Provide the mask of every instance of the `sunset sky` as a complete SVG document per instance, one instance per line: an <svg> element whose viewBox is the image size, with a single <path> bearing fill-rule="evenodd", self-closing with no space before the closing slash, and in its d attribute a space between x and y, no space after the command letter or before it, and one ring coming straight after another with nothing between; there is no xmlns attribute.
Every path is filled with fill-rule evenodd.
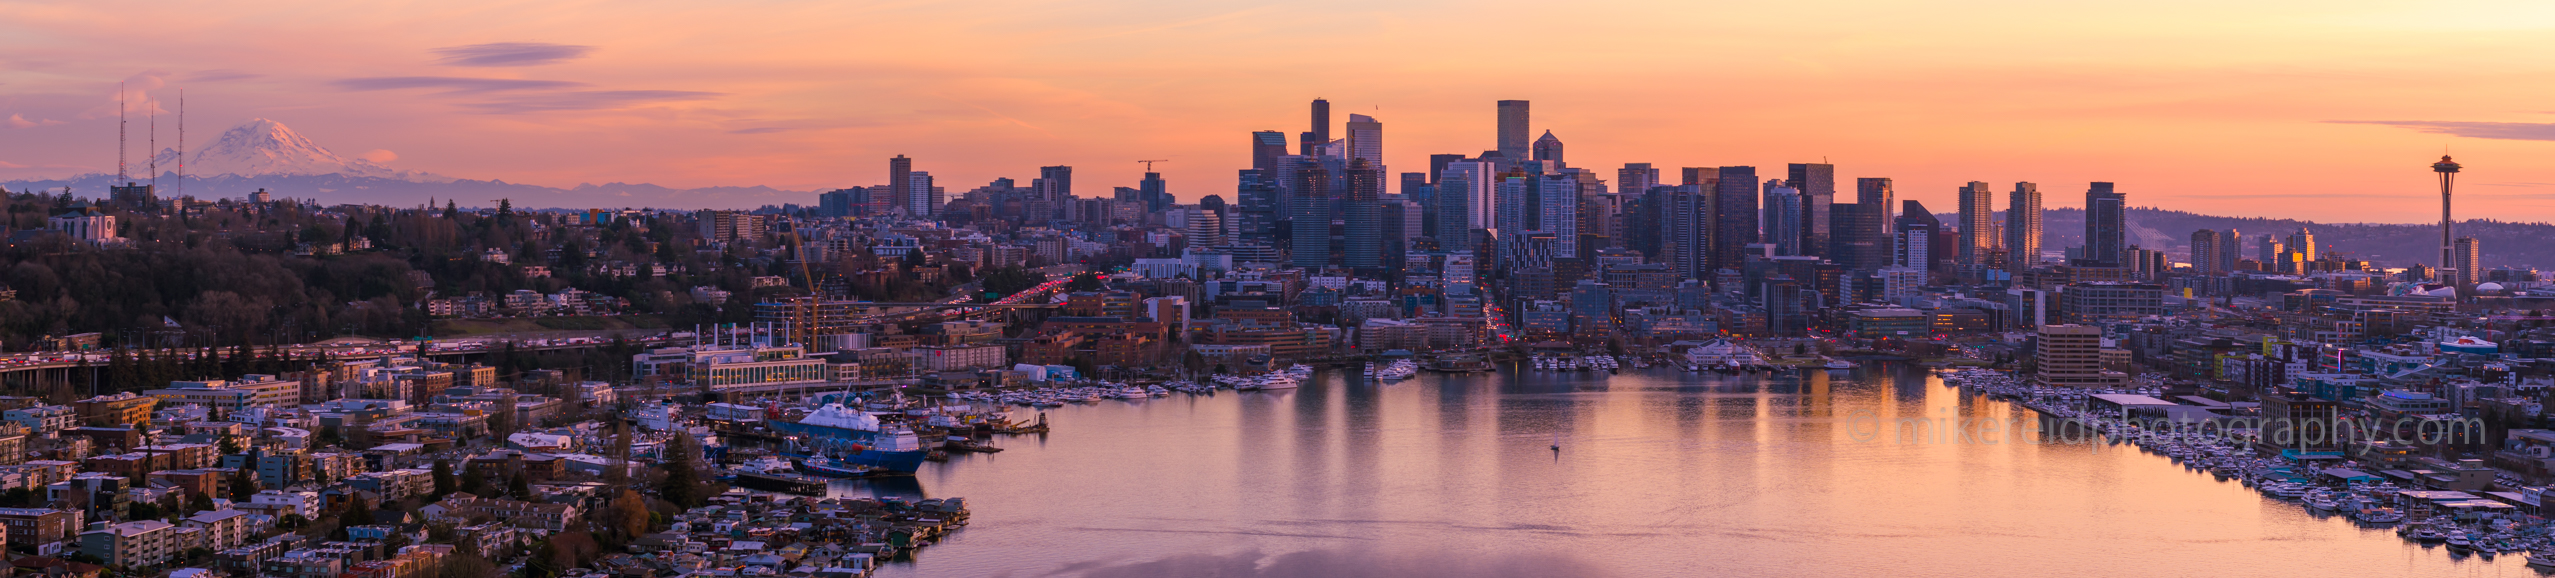
<svg viewBox="0 0 2555 578"><path fill-rule="evenodd" d="M2079 206L2085 181L2117 181L2135 204L2226 215L2417 223L2436 206L2429 164L2446 149L2467 166L2461 216L2555 221L2555 5L2543 2L1669 2L673 1L545 2L83 2L0 2L0 180L114 171L116 83L143 89L134 110L174 110L178 88L187 91L190 146L251 118L274 118L335 151L407 170L562 187L615 181L683 187L764 185L804 190L884 183L888 156L906 154L954 194L1006 175L1026 183L1040 165L1071 164L1084 197L1137 182L1141 159L1159 159L1177 197L1231 196L1250 130L1306 131L1306 101L1328 97L1337 122L1356 112L1382 120L1391 170L1423 171L1428 153L1476 153L1494 147L1494 100L1532 100L1536 134L1549 129L1567 143L1569 164L1612 173L1627 161L1666 167L1748 165L1778 176L1784 163L1831 160L1842 177L1896 177L1900 194L1950 212L1953 189L1970 180L2039 182L2053 206ZM174 118L162 117L160 146L175 146ZM132 158L145 158L137 115Z"/></svg>

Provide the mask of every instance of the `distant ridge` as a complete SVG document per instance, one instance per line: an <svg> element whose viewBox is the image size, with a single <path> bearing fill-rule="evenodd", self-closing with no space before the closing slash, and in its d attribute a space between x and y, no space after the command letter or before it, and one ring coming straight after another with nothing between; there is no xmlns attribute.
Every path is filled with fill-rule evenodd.
<svg viewBox="0 0 2555 578"><path fill-rule="evenodd" d="M815 191L792 191L763 186L682 189L634 183L583 184L567 189L489 180L462 179L422 172L398 170L367 159L342 156L302 136L281 122L260 118L237 125L192 152L162 149L155 158L163 173L158 180L164 191L180 190L175 168L183 156L187 167L184 193L199 199L243 198L261 187L279 198L309 199L324 204L368 204L411 207L431 201L453 200L464 206L492 205L491 199L510 199L516 206L528 208L664 208L668 209L747 208L794 203L813 206ZM71 189L76 196L102 198L116 182L114 175L95 173L62 178L0 181L10 191ZM146 183L149 175L134 175L129 180Z"/></svg>

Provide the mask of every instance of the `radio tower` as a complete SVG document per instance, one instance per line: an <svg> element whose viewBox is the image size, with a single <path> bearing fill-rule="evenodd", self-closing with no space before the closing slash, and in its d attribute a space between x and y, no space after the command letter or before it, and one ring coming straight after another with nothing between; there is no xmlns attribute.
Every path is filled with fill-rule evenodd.
<svg viewBox="0 0 2555 578"><path fill-rule="evenodd" d="M2442 282L2452 282L2460 277L2450 272L2457 264L2454 248L2453 222L2451 214L2451 199L2454 178L2461 168L2449 155L2443 155L2440 162L2431 165L2439 179L2442 202L2441 239L2440 251L2441 261L2436 269L2438 280Z"/></svg>
<svg viewBox="0 0 2555 578"><path fill-rule="evenodd" d="M150 172L148 179L152 187L156 191L156 178L159 173L156 168L157 149L156 144L156 104L153 110L146 113L147 125L149 134L146 138L146 148L152 149L152 155L146 162L146 167Z"/></svg>
<svg viewBox="0 0 2555 578"><path fill-rule="evenodd" d="M182 196L184 191L186 174L185 163L186 154L184 114L185 104L183 89L179 89L180 100L178 114L178 144L177 151L179 155L177 159L178 165L177 169L175 190L171 196Z"/></svg>
<svg viewBox="0 0 2555 578"><path fill-rule="evenodd" d="M128 146L126 140L126 111L128 107L126 101L126 87L125 83L119 83L119 129L118 176L116 180L120 183L127 181L129 177L126 166L126 150Z"/></svg>

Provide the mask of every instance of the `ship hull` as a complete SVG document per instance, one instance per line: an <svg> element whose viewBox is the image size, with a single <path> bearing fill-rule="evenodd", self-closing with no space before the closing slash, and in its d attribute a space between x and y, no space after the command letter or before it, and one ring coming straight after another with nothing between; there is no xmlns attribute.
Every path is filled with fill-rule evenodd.
<svg viewBox="0 0 2555 578"><path fill-rule="evenodd" d="M751 489L809 495L823 495L827 486L822 479L803 476L779 476L754 472L738 472L735 479L736 485Z"/></svg>
<svg viewBox="0 0 2555 578"><path fill-rule="evenodd" d="M822 447L836 447L857 446L859 450L828 452L844 462L900 473L911 473L917 471L927 456L927 450L890 451L877 449L880 432L799 423L775 421L768 424L785 435L804 436L823 442L810 445Z"/></svg>

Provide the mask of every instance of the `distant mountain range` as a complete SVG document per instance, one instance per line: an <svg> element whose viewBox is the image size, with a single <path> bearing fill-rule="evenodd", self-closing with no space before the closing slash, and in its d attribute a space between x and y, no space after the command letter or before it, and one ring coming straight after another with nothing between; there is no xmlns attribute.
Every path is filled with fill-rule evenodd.
<svg viewBox="0 0 2555 578"><path fill-rule="evenodd" d="M2175 260L2187 262L2191 233L2203 229L2225 232L2231 228L2245 236L2243 258L2258 258L2263 235L2270 234L2284 239L2302 228L2312 231L2319 251L2339 251L2382 267L2402 267L2417 263L2437 265L2439 230L2437 224L2320 223L2300 220L2215 216L2152 208L2132 208L2129 212L2130 244L2167 251ZM2489 220L2466 220L2457 224L2457 236L2478 238L2486 267L2555 267L2555 224L2517 223ZM2044 213L2043 248L2051 253L2084 244L2084 213L2077 208L2050 209Z"/></svg>
<svg viewBox="0 0 2555 578"><path fill-rule="evenodd" d="M184 194L201 199L240 198L261 187L279 198L311 199L326 204L344 203L409 206L455 199L465 206L485 206L502 197L524 208L747 208L794 203L813 206L815 191L792 191L763 186L678 189L650 184L613 183L565 188L456 178L424 172L397 170L366 159L340 156L275 121L260 118L236 126L189 154L165 148L156 155L161 195ZM87 174L64 178L3 181L0 185L11 191L71 189L79 197L106 197L108 187L119 184L112 174ZM181 185L175 171L182 154L189 174ZM151 180L145 173L128 179L139 182Z"/></svg>

